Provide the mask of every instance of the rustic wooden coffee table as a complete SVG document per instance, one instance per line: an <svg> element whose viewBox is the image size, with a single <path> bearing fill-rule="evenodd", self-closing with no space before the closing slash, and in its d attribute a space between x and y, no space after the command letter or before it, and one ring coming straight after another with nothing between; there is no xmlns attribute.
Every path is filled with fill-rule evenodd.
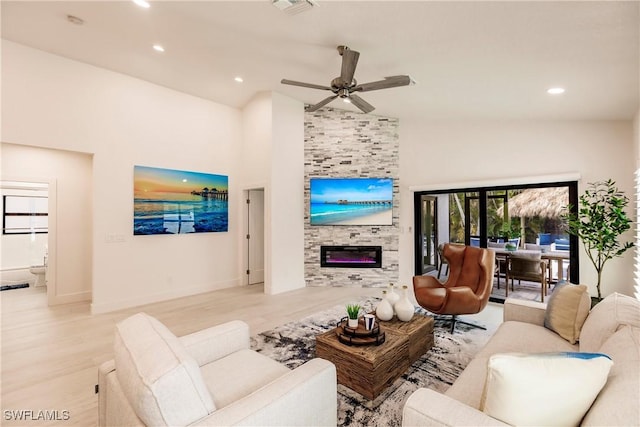
<svg viewBox="0 0 640 427"><path fill-rule="evenodd" d="M372 400L404 373L410 366L433 346L433 318L416 314L409 322L401 322L395 318L390 321L379 321L380 328L385 332L386 340L382 345L360 346L351 346L340 342L337 335L337 328L331 330L316 337L316 356L330 361L336 365L338 382Z"/></svg>

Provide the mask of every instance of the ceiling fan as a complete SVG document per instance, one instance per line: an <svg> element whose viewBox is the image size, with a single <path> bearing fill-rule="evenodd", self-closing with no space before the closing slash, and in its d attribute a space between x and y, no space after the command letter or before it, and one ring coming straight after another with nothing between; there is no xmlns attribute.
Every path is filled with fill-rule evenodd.
<svg viewBox="0 0 640 427"><path fill-rule="evenodd" d="M328 97L316 104L306 107L306 111L311 112L315 111L339 97L346 102L350 102L365 113L369 113L376 108L353 92L363 92L396 87L408 85L414 83L409 75L402 75L386 77L382 80L368 83L360 84L353 78L360 53L350 49L346 46L338 46L337 49L342 58L341 76L335 78L331 81L330 86L326 86L295 81L286 79L282 79L280 83L284 84L331 91L335 94Z"/></svg>

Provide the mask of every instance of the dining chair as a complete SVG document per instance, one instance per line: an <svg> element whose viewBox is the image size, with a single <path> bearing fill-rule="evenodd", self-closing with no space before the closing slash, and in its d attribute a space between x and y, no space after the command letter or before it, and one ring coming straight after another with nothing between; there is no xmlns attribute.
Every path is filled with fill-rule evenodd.
<svg viewBox="0 0 640 427"><path fill-rule="evenodd" d="M446 273L448 276L449 272L449 264L447 260L444 256L443 254L443 250L444 244L440 243L437 248L438 252L438 261L439 265L437 278L440 279L443 266L447 265L446 266Z"/></svg>
<svg viewBox="0 0 640 427"><path fill-rule="evenodd" d="M494 276L497 280L497 288L500 289L500 277L506 277L506 256L501 254L496 253L496 263ZM500 238L498 242L487 242L488 249L495 249L504 250L505 248L506 242L502 242Z"/></svg>
<svg viewBox="0 0 640 427"><path fill-rule="evenodd" d="M509 285L511 285L511 290L514 291L514 279L538 282L541 284L541 302L544 302L544 298L547 293L547 271L548 265L546 260L541 259L541 253L528 253L526 254L510 254L507 258L506 281L507 281L506 290L506 297L508 297L509 289Z"/></svg>

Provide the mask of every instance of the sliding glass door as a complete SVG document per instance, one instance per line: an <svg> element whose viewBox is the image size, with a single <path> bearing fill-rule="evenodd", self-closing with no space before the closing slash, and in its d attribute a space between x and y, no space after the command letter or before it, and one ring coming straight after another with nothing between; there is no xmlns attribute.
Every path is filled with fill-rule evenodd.
<svg viewBox="0 0 640 427"><path fill-rule="evenodd" d="M493 247L511 242L519 250L540 252L564 258L564 263L550 261L551 280L556 282L570 278L572 282L578 283L578 239L568 234L564 215L570 205L574 211L577 204L577 182L559 182L545 184L440 190L429 192L415 192L414 197L415 227L415 275L429 274L438 267L437 245L446 242L481 247Z"/></svg>

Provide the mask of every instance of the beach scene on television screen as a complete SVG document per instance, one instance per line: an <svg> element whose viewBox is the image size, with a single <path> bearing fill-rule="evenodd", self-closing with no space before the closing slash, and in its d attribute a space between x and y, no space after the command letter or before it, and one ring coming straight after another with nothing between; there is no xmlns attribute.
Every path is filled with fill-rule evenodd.
<svg viewBox="0 0 640 427"><path fill-rule="evenodd" d="M141 166L134 166L134 235L171 234L178 234L228 231L228 176Z"/></svg>
<svg viewBox="0 0 640 427"><path fill-rule="evenodd" d="M310 178L310 225L393 225L393 180L389 178Z"/></svg>

